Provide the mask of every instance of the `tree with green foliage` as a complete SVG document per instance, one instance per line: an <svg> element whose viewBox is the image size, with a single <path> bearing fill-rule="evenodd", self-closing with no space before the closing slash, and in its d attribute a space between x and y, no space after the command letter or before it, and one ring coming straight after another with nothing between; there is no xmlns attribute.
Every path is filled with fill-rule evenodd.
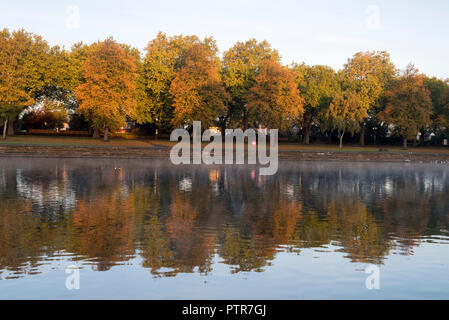
<svg viewBox="0 0 449 320"><path fill-rule="evenodd" d="M435 77L430 78L430 77L425 76L423 81L425 87L429 90L433 108L432 111L431 119L434 131L444 132L448 127L449 121L446 121L447 118L449 120L448 106L449 104L449 80L442 80Z"/></svg>
<svg viewBox="0 0 449 320"><path fill-rule="evenodd" d="M339 144L341 150L345 133L353 134L360 130L360 122L367 117L367 110L362 105L360 97L356 93L349 90L345 90L336 94L335 94L329 107L324 114L326 121L325 123L329 129L336 129L339 139Z"/></svg>
<svg viewBox="0 0 449 320"><path fill-rule="evenodd" d="M250 90L254 85L259 71L263 62L267 60L271 60L276 62L280 62L280 57L277 50L271 48L270 44L266 41L259 42L255 39L251 39L245 42L238 42L232 47L224 53L222 62L223 66L222 70L223 80L227 89L231 96L231 104L229 110L229 114L226 120L233 119L241 124L245 130L248 128L248 112L247 108L248 98L250 94Z"/></svg>
<svg viewBox="0 0 449 320"><path fill-rule="evenodd" d="M318 116L322 110L327 109L334 94L340 90L340 83L336 73L331 67L319 65L313 66L308 66L304 64L299 65L293 65L292 68L296 74L296 81L302 97L304 100L304 112L302 117L298 119L298 126L304 128L304 144L310 144L310 140L312 125L318 123Z"/></svg>
<svg viewBox="0 0 449 320"><path fill-rule="evenodd" d="M409 64L400 79L396 81L392 88L386 93L387 99L387 105L384 111L380 112L380 118L394 125L396 132L403 137L403 147L407 150L407 138L413 138L415 142L420 128L424 128L431 124L432 102L430 92L424 85L424 78L414 66Z"/></svg>
<svg viewBox="0 0 449 320"><path fill-rule="evenodd" d="M215 42L212 38L206 38L202 41L196 36L181 36L167 37L165 34L160 32L147 46L142 65L139 71L138 88L138 93L137 122L142 124L146 123L155 125L159 129L168 131L172 127L173 109L174 109L172 97L170 93L171 84L177 73L183 65L184 56L188 49L197 44L202 44L206 46L213 56L218 52Z"/></svg>
<svg viewBox="0 0 449 320"><path fill-rule="evenodd" d="M357 52L345 65L343 71L343 88L351 90L359 96L361 106L366 112L366 116L360 123L360 145L365 146L365 122L369 115L377 114L374 107L387 88L388 83L392 81L395 77L397 72L396 68L390 60L390 55L384 51L375 52L371 51L369 52Z"/></svg>
<svg viewBox="0 0 449 320"><path fill-rule="evenodd" d="M48 44L39 36L21 30L10 32L6 29L0 30L0 116L4 122L3 129L3 140L8 135L14 135L14 122L17 116L24 108L33 104L36 91L44 85L49 72L46 62L46 55L49 50Z"/></svg>
<svg viewBox="0 0 449 320"><path fill-rule="evenodd" d="M449 138L449 89L442 94L440 99L441 107L438 116L435 120L435 124L439 127L440 132L444 134L446 138Z"/></svg>

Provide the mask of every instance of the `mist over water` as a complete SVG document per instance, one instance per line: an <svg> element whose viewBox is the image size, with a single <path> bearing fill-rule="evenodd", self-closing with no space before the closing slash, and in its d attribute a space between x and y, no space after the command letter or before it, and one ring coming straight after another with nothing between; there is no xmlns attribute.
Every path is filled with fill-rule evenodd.
<svg viewBox="0 0 449 320"><path fill-rule="evenodd" d="M0 298L135 298L180 299L249 298L287 299L318 298L449 298L449 169L447 165L384 163L280 162L277 175L261 177L256 166L242 165L207 166L203 165L172 165L168 162L145 160L65 159L10 159L0 159ZM365 267L371 264L379 266L381 273L381 289L369 291L365 286ZM73 264L81 267L81 289L69 291L65 288L66 267Z"/></svg>

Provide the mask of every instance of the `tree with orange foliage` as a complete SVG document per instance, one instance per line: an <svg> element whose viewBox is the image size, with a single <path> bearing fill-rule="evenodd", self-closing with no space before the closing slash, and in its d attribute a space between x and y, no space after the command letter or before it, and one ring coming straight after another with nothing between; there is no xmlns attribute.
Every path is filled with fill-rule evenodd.
<svg viewBox="0 0 449 320"><path fill-rule="evenodd" d="M108 141L108 136L109 130L114 130L119 128L123 124L127 117L133 117L135 112L136 104L136 81L137 77L135 61L135 57L128 53L117 43L112 38L108 38L89 52L89 56L83 66L83 74L86 81L79 85L76 90L77 99L79 99L79 106L78 111L82 113L91 122L94 129L104 129L104 141Z"/></svg>
<svg viewBox="0 0 449 320"><path fill-rule="evenodd" d="M226 104L229 97L219 76L219 62L215 55L211 55L211 53L205 45L199 44L194 44L186 53L184 58L183 65L176 74L170 86L170 94L173 98L174 112L172 123L175 127L193 125L193 121L201 121L205 127L211 126L217 124L218 120L226 114Z"/></svg>
<svg viewBox="0 0 449 320"><path fill-rule="evenodd" d="M417 135L420 129L429 125L432 111L432 103L429 90L424 86L424 78L414 66L410 64L407 67L402 76L386 94L387 100L387 107L379 114L379 118L394 125L397 133L403 137L403 143L404 149L407 149L407 138L413 138L415 142Z"/></svg>
<svg viewBox="0 0 449 320"><path fill-rule="evenodd" d="M292 71L287 68L282 66L279 62L271 60L265 60L262 64L259 72L255 79L255 84L250 90L247 107L249 118L251 121L260 125L271 128L276 128L282 131L288 130L293 123L303 111L304 100L301 98L295 82L295 76Z"/></svg>

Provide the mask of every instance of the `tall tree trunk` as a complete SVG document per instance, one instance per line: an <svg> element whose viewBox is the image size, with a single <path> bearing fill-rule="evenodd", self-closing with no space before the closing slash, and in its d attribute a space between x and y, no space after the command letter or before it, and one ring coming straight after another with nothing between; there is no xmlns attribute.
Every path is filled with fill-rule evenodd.
<svg viewBox="0 0 449 320"><path fill-rule="evenodd" d="M94 132L94 130L91 124L89 122L88 130L88 134L89 136L93 136Z"/></svg>
<svg viewBox="0 0 449 320"><path fill-rule="evenodd" d="M248 111L244 110L243 118L243 122L244 130L245 132L248 128L248 117L247 112Z"/></svg>
<svg viewBox="0 0 449 320"><path fill-rule="evenodd" d="M8 122L8 118L6 117L4 122L3 133L3 140L6 140L7 136L7 130Z"/></svg>
<svg viewBox="0 0 449 320"><path fill-rule="evenodd" d="M15 122L15 118L13 118L9 117L8 122L9 126L8 124L7 128L8 126L7 131L7 135L10 136L14 136L15 134L14 126Z"/></svg>
<svg viewBox="0 0 449 320"><path fill-rule="evenodd" d="M363 123L361 124L360 139L360 146L365 146L365 123Z"/></svg>
<svg viewBox="0 0 449 320"><path fill-rule="evenodd" d="M226 121L223 121L221 124L221 130L222 140L224 143L225 139L226 125Z"/></svg>
<svg viewBox="0 0 449 320"><path fill-rule="evenodd" d="M98 128L93 128L93 138L95 139L99 139L100 137L100 133Z"/></svg>
<svg viewBox="0 0 449 320"><path fill-rule="evenodd" d="M328 135L328 144L332 144L332 132L333 131L329 130Z"/></svg>
<svg viewBox="0 0 449 320"><path fill-rule="evenodd" d="M407 147L407 137L404 137L403 140L403 149L405 150L409 149Z"/></svg>
<svg viewBox="0 0 449 320"><path fill-rule="evenodd" d="M310 121L308 124L307 122L305 126L305 130L304 143L307 145L311 144L310 143L311 126L311 125Z"/></svg>
<svg viewBox="0 0 449 320"><path fill-rule="evenodd" d="M109 140L109 129L110 128L106 127L104 129L104 142L108 142Z"/></svg>
<svg viewBox="0 0 449 320"><path fill-rule="evenodd" d="M413 147L417 147L417 141L416 136L413 140Z"/></svg>
<svg viewBox="0 0 449 320"><path fill-rule="evenodd" d="M339 148L342 149L343 141L344 132L340 134L339 135L340 144L339 142Z"/></svg>

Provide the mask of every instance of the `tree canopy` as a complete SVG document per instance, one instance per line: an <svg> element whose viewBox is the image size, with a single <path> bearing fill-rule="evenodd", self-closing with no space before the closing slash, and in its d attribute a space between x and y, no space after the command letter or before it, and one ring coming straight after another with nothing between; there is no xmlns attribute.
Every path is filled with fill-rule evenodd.
<svg viewBox="0 0 449 320"><path fill-rule="evenodd" d="M55 45L51 46L40 36L23 30L11 31L4 29L0 32L0 116L4 134L14 134L25 108L48 104L54 104L83 121L77 126L94 128L95 138L101 130L118 130L126 120L136 121L140 129L167 133L175 127L183 126L188 127L196 120L204 121L204 127L219 126L222 131L229 126L247 129L249 125L281 129L281 134L292 136L298 132L297 138L306 144L327 136L330 142L336 132L340 138L346 133L360 132L360 143L364 144L365 137L375 143L400 136L412 138L418 133L438 135L437 142L449 137L449 80L421 75L410 66L401 76L385 51L357 52L339 71L324 65L291 64L287 66L283 65L279 53L268 42L252 39L237 42L220 56L216 42L212 37L200 38L194 35L182 35L168 36L160 31L148 44L143 53L127 44L117 43L111 38L90 44L78 42L69 49Z"/></svg>
<svg viewBox="0 0 449 320"><path fill-rule="evenodd" d="M303 117L298 118L298 125L305 128L305 134L304 143L309 145L310 141L311 127L313 123L318 121L318 116L321 110L327 109L333 96L339 91L341 86L336 73L331 67L319 65L313 66L308 66L304 64L298 65L293 65L292 68L296 74L296 81L302 97L304 100L304 110Z"/></svg>
<svg viewBox="0 0 449 320"><path fill-rule="evenodd" d="M255 39L251 39L245 42L238 42L232 47L224 53L222 63L223 82L230 93L232 101L230 110L231 112L230 117L243 125L245 129L248 127L248 115L246 107L250 93L250 89L254 86L258 72L262 64L265 60L280 61L279 53L274 49L272 49L270 44L266 41L259 42Z"/></svg>
<svg viewBox="0 0 449 320"><path fill-rule="evenodd" d="M134 117L136 105L136 83L137 75L134 57L129 54L117 43L111 38L109 38L99 44L96 48L89 52L88 58L83 65L83 75L86 81L79 85L76 90L76 94L79 101L79 105L78 109L87 119L91 121L94 128L105 130L105 140L109 139L107 135L110 129L117 129L123 124L127 117Z"/></svg>
<svg viewBox="0 0 449 320"><path fill-rule="evenodd" d="M362 105L359 95L349 90L345 90L334 95L328 110L325 113L326 122L329 127L337 130L341 150L344 134L348 133L352 134L360 129L359 123L367 116L367 111Z"/></svg>
<svg viewBox="0 0 449 320"><path fill-rule="evenodd" d="M6 138L6 130L8 125L8 121L12 121L24 108L34 103L35 93L45 83L50 73L47 68L46 59L49 48L48 44L39 36L21 30L10 32L6 29L0 30L0 116L4 121L4 131L3 138Z"/></svg>
<svg viewBox="0 0 449 320"><path fill-rule="evenodd" d="M170 37L160 31L155 39L151 40L146 49L146 53L143 61L138 83L139 94L138 97L137 120L140 123L147 123L154 124L160 128L170 128L172 123L173 113L173 103L170 91L171 84L177 73L183 65L185 53L195 44L202 44L206 46L211 55L215 55L218 51L215 42L212 38L206 38L202 41L196 36L184 36L182 35Z"/></svg>
<svg viewBox="0 0 449 320"><path fill-rule="evenodd" d="M385 109L380 115L382 119L393 124L398 134L403 136L405 149L407 146L407 138L411 138L416 137L420 129L430 124L430 118L432 111L432 101L430 97L429 91L424 85L424 78L414 66L410 64L401 77L386 94L387 100L387 105Z"/></svg>
<svg viewBox="0 0 449 320"><path fill-rule="evenodd" d="M220 118L223 118L227 111L227 106L226 104L229 99L229 95L225 90L223 83L220 80L218 68L218 60L214 54L203 44L196 44L189 48L186 52L182 62L182 66L177 72L170 86L170 94L173 100L174 109L172 123L176 127L185 126L189 127L193 125L193 120L201 121L204 126L213 126L217 124Z"/></svg>
<svg viewBox="0 0 449 320"><path fill-rule="evenodd" d="M251 122L259 124L264 127L277 128L282 131L288 130L303 111L303 101L296 86L294 74L287 68L280 65L280 63L272 60L265 60L261 65L260 70L255 78L255 85L250 89L247 106L248 117Z"/></svg>
<svg viewBox="0 0 449 320"><path fill-rule="evenodd" d="M390 59L390 55L384 51L370 51L368 52L358 52L344 65L343 72L343 85L345 89L350 89L358 95L360 100L360 107L366 111L366 116L360 122L361 127L360 144L364 145L364 122L379 99L386 88L388 83L393 80L397 71Z"/></svg>

